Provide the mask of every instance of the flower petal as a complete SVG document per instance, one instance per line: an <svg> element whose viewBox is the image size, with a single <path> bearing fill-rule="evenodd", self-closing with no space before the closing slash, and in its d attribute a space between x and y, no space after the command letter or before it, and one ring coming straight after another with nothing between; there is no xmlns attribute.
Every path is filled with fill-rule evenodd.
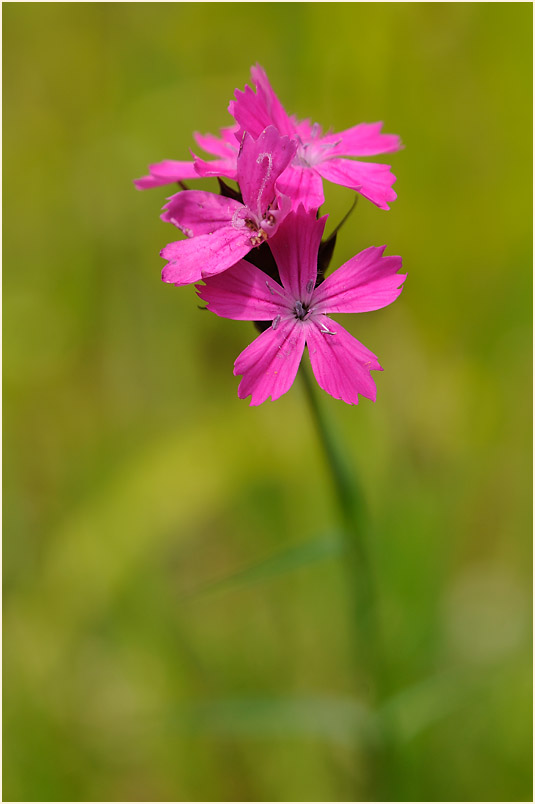
<svg viewBox="0 0 535 804"><path fill-rule="evenodd" d="M268 126L255 141L248 133L244 134L242 145L238 159L238 180L245 205L260 218L264 215L275 197L275 183L295 154L296 146L288 137L281 137L274 126Z"/></svg>
<svg viewBox="0 0 535 804"><path fill-rule="evenodd" d="M318 123L312 124L310 119L298 120L295 115L291 115L290 119L294 125L295 129L295 133L303 142L307 142L314 137L316 132L320 132L321 128Z"/></svg>
<svg viewBox="0 0 535 804"><path fill-rule="evenodd" d="M375 355L364 346L338 323L325 316L320 316L308 322L306 339L313 372L320 387L336 399L340 399L349 404L357 404L359 394L375 401L376 397L376 386L370 374L370 370L382 370Z"/></svg>
<svg viewBox="0 0 535 804"><path fill-rule="evenodd" d="M236 157L239 149L239 141L235 138L238 131L238 125L233 126L220 129L221 137L210 134L202 135L196 131L193 135L198 145L206 152L219 157L225 158L234 152Z"/></svg>
<svg viewBox="0 0 535 804"><path fill-rule="evenodd" d="M162 281L180 286L196 282L207 276L211 276L229 268L247 254L251 248L250 237L250 232L243 229L234 229L231 225L220 228L211 234L205 234L168 244L160 253L163 258L169 261L162 271Z"/></svg>
<svg viewBox="0 0 535 804"><path fill-rule="evenodd" d="M194 166L194 162L167 160L157 163L149 165L149 169L150 175L134 180L134 183L137 189L148 189L180 181L187 179L198 178L198 174Z"/></svg>
<svg viewBox="0 0 535 804"><path fill-rule="evenodd" d="M379 309L390 304L400 295L406 275L397 273L402 268L402 259L398 256L383 256L385 246L368 248L356 255L327 277L314 293L313 304L315 310L322 313L359 313Z"/></svg>
<svg viewBox="0 0 535 804"><path fill-rule="evenodd" d="M255 83L258 94L263 101L270 114L271 120L281 134L286 134L291 137L295 131L295 123L287 113L270 84L268 77L264 69L257 63L251 70L251 75Z"/></svg>
<svg viewBox="0 0 535 804"><path fill-rule="evenodd" d="M270 397L274 401L288 391L294 381L304 349L306 328L303 323L293 318L280 322L276 329L270 328L265 331L239 355L234 365L234 375L244 375L238 389L239 398L244 399L251 395L250 405L255 406L264 402Z"/></svg>
<svg viewBox="0 0 535 804"><path fill-rule="evenodd" d="M189 190L180 192L170 198L164 208L164 212L161 216L162 220L173 224L189 237L208 234L230 223L235 212L244 207L239 202L213 193L202 191Z"/></svg>
<svg viewBox="0 0 535 804"><path fill-rule="evenodd" d="M306 305L312 298L317 275L317 261L319 246L324 229L327 216L317 220L315 210L306 211L301 205L297 210L289 213L269 241L270 248L278 267L282 284L290 293L294 301L300 301Z"/></svg>
<svg viewBox="0 0 535 804"><path fill-rule="evenodd" d="M256 93L246 84L244 91L236 90L235 95L236 100L230 102L228 109L239 125L240 129L238 136L240 140L246 130L255 140L267 126L274 125L281 134L285 134L291 137L295 135L296 124L288 115L272 88L264 70L258 64L251 69L251 74L256 87Z"/></svg>
<svg viewBox="0 0 535 804"><path fill-rule="evenodd" d="M245 260L241 260L237 264L217 275L207 278L204 285L197 285L198 296L207 303L207 308L217 315L234 320L267 321L276 319L277 315L283 316L289 314L292 304L282 287L261 270Z"/></svg>
<svg viewBox="0 0 535 804"><path fill-rule="evenodd" d="M237 154L228 156L224 158L208 161L194 155L194 168L196 172L196 178L203 177L225 177L233 180L237 180Z"/></svg>
<svg viewBox="0 0 535 804"><path fill-rule="evenodd" d="M326 179L335 183L355 190L382 209L389 209L388 203L394 201L397 196L392 187L396 179L389 166L381 164L352 161L347 159L333 158L320 162L315 165L316 170Z"/></svg>
<svg viewBox="0 0 535 804"><path fill-rule="evenodd" d="M290 198L294 209L301 203L308 210L312 209L316 210L324 203L323 182L321 176L311 167L307 167L299 165L291 164L284 170L277 182L277 189L282 193Z"/></svg>
<svg viewBox="0 0 535 804"><path fill-rule="evenodd" d="M328 155L339 156L370 156L399 150L401 146L400 138L396 135L380 133L383 123L379 122L371 124L362 123L340 132L327 135L322 138L322 143L331 144Z"/></svg>

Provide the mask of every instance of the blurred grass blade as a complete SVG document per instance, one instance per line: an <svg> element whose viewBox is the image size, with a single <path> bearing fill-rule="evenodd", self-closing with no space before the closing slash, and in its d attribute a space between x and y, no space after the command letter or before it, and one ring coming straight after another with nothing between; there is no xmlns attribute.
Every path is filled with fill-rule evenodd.
<svg viewBox="0 0 535 804"><path fill-rule="evenodd" d="M293 737L317 738L344 746L353 746L356 734L365 742L374 738L374 723L370 712L365 705L356 699L339 697L303 697L282 698L250 698L223 699L188 705L179 709L177 719L173 718L173 726L191 731L225 736L287 739Z"/></svg>
<svg viewBox="0 0 535 804"><path fill-rule="evenodd" d="M341 555L343 548L343 543L339 533L335 531L315 539L296 545L230 575L203 585L199 588L185 595L183 599L191 599L209 593L234 588L241 585L263 581L291 572L325 559Z"/></svg>
<svg viewBox="0 0 535 804"><path fill-rule="evenodd" d="M488 673L483 684L480 673L464 671L433 676L402 690L386 700L377 713L388 729L390 724L395 725L396 734L400 740L408 742L457 710L473 703L476 697L487 694L496 683L495 673ZM500 667L494 669L499 676Z"/></svg>

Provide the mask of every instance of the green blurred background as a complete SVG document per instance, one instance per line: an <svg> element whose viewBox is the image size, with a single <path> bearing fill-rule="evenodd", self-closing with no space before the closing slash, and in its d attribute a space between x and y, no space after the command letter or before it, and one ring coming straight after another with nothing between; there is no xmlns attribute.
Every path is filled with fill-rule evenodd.
<svg viewBox="0 0 535 804"><path fill-rule="evenodd" d="M531 246L532 4L145 4L4 4L4 800L352 800L365 797L366 734L373 683L354 660L352 620L341 558L333 541L337 504L300 382L281 400L253 409L237 398L232 362L255 334L251 326L198 311L194 291L161 284L159 251L177 232L158 218L168 187L140 193L131 184L153 160L188 158L192 130L215 132L230 121L225 106L258 60L289 111L338 130L363 121L385 120L385 131L401 134L406 149L391 156L399 198L386 213L363 200L339 236L333 268L366 246L387 243L389 253L402 254L409 278L400 300L383 311L345 318L344 324L379 356L378 400L349 407L318 392L365 490L375 533L371 546L389 678L374 716L393 715L397 756L382 781L387 800L531 800ZM333 227L353 201L350 190L329 185L326 206Z"/></svg>

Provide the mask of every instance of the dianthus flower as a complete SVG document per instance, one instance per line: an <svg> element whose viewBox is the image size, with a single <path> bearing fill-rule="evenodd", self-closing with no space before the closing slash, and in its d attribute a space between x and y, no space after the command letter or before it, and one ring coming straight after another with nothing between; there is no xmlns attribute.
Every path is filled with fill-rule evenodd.
<svg viewBox="0 0 535 804"><path fill-rule="evenodd" d="M244 132L249 133L255 140L265 128L274 125L281 135L287 135L296 142L296 152L293 160L278 180L278 190L291 199L294 209L301 203L308 209L319 208L324 201L322 178L351 188L384 210L397 196L392 187L396 179L388 165L359 161L343 158L349 156L367 157L398 150L401 146L399 136L381 133L382 123L359 124L341 132L323 134L320 125L306 120L299 121L294 115L288 115L271 86L264 70L258 65L250 70L257 93L246 85L244 91L235 90L235 100L230 102L229 111L235 119L235 124L220 130L221 136L194 134L197 145L218 158L208 162L192 153L193 161L164 160L149 166L149 175L133 181L137 189L146 189L200 177L224 177L237 181L237 159Z"/></svg>
<svg viewBox="0 0 535 804"><path fill-rule="evenodd" d="M399 136L380 133L383 123L360 124L338 133L328 133L323 135L319 124L311 125L309 120L298 121L294 116L289 116L272 88L265 72L260 66L250 69L257 93L246 85L244 91L235 90L235 101L230 102L229 111L240 127L236 135L239 140L245 130L255 138L269 124L276 126L280 133L296 140L298 146L294 160L280 178L278 184L280 191L291 198L294 206L303 203L307 209L319 208L324 201L322 178L353 189L382 209L389 209L388 204L396 199L396 194L392 187L396 179L388 165L350 160L342 157L351 156L365 157L396 151L401 147ZM199 174L210 169L202 160L196 160L196 167ZM215 175L206 171L203 175Z"/></svg>
<svg viewBox="0 0 535 804"><path fill-rule="evenodd" d="M370 372L382 369L375 355L335 321L328 317L328 313L357 313L379 309L393 302L399 295L406 275L397 274L403 262L399 256L383 256L384 247L371 247L356 255L316 286L318 252L326 217L317 220L315 211L306 211L302 206L288 214L269 244L278 267L280 284L244 259L225 272L207 279L205 284L197 286L198 295L206 302L209 310L222 317L272 323L235 360L234 374L243 376L237 394L242 399L251 396L251 405L258 405L270 398L275 400L288 391L293 384L306 344L316 381L328 394L349 404L357 404L359 394L375 401L376 388Z"/></svg>
<svg viewBox="0 0 535 804"><path fill-rule="evenodd" d="M280 135L273 126L269 126L254 140L248 133L244 134L237 162L237 176L243 202L204 191L182 191L170 198L162 218L180 228L190 238L168 244L161 252L161 256L169 261L162 271L162 280L177 285L185 285L224 271L236 263L253 248L263 243L276 232L278 226L290 208L290 201L275 191L276 180L294 156L296 146L288 137Z"/></svg>

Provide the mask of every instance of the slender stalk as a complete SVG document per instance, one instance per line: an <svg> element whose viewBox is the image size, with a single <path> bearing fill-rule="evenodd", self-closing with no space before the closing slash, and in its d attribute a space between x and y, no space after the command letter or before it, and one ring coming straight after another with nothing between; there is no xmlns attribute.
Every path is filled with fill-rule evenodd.
<svg viewBox="0 0 535 804"><path fill-rule="evenodd" d="M371 707L373 711L383 682L384 666L381 656L376 597L368 550L370 522L362 491L355 476L319 402L314 384L306 367L301 365L300 372L317 432L326 457L339 507L341 525L344 542L344 563L348 585L354 640L354 657L357 673L365 675L372 695ZM388 773L386 753L382 744L384 735L373 733L364 748L367 776L365 787L366 800L384 800L382 792Z"/></svg>
<svg viewBox="0 0 535 804"><path fill-rule="evenodd" d="M300 371L316 429L326 457L339 507L344 543L345 564L350 573L354 597L354 613L359 633L359 643L364 640L363 651L369 658L375 657L375 650L371 647L377 642L378 632L375 593L367 546L369 533L369 517L361 489L333 432L318 400L316 390L307 369L302 364Z"/></svg>

